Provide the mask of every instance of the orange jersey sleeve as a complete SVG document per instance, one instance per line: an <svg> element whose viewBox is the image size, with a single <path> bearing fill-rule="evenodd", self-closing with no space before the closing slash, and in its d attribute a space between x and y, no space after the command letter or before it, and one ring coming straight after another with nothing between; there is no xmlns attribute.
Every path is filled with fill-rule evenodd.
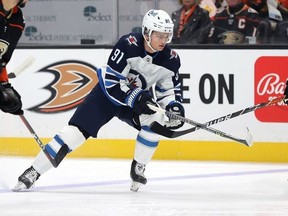
<svg viewBox="0 0 288 216"><path fill-rule="evenodd" d="M0 82L8 82L8 77L6 67L2 67L2 71L0 73Z"/></svg>

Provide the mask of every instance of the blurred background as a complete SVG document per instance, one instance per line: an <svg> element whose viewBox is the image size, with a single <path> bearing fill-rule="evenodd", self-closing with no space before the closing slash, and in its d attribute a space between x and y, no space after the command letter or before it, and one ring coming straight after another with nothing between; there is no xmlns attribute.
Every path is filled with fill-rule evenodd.
<svg viewBox="0 0 288 216"><path fill-rule="evenodd" d="M145 13L152 8L163 8L170 14L179 7L177 0L157 1L159 0L148 0L146 1L140 0L60 0L54 1L46 0L30 0L24 11L26 22L25 32L19 44L32 45L78 45L84 43L90 40L90 44L106 45L110 45L115 43L121 35L131 32L141 32L142 19Z"/></svg>
<svg viewBox="0 0 288 216"><path fill-rule="evenodd" d="M20 41L19 46L30 45L39 45L43 46L56 45L77 45L82 44L111 45L115 43L121 35L131 32L141 32L142 19L145 13L152 8L164 10L172 16L172 14L187 4L196 4L208 12L211 19L214 23L214 27L218 28L223 27L223 23L218 23L217 18L228 15L221 12L226 9L227 4L226 0L155 0L53 0L30 0L26 7L23 9L26 20L26 24L25 31ZM242 31L244 39L241 39L241 44L287 44L288 40L287 31L287 0L235 0L239 3L244 3L258 13L256 17L246 13L241 12L241 16L245 18L246 25L251 25L247 22L252 19L257 19L256 25L253 24L253 35L249 35L251 30ZM204 24L202 14L195 15L194 23L188 21L188 25L197 25L197 30L206 28L208 23ZM213 40L197 42L188 39L184 44L219 44ZM223 40L220 44L232 43ZM215 13L220 12L220 17ZM179 21L176 17L173 21ZM237 42L231 44L239 44L239 40ZM238 27L233 27L233 31ZM175 26L179 25L175 22Z"/></svg>

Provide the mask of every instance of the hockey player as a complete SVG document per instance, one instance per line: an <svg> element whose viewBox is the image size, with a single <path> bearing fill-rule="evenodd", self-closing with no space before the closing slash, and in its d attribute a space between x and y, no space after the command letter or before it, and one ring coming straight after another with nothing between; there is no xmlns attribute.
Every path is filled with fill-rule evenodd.
<svg viewBox="0 0 288 216"><path fill-rule="evenodd" d="M214 24L214 28L212 28L210 36L210 43L223 44L245 44L250 37L251 43L252 43L254 37L256 43L257 32L258 26L261 20L257 12L253 9L247 5L242 2L242 0L226 0L227 6L219 10L216 14L213 19Z"/></svg>
<svg viewBox="0 0 288 216"><path fill-rule="evenodd" d="M6 66L10 60L16 46L21 36L24 29L25 25L24 19L20 7L24 7L24 6L28 0L1 0L0 5L0 109L4 112L16 115L23 114L21 98L17 91L13 88L9 82L7 73Z"/></svg>
<svg viewBox="0 0 288 216"><path fill-rule="evenodd" d="M286 82L286 86L284 91L284 95L285 97L284 101L288 106L288 79Z"/></svg>
<svg viewBox="0 0 288 216"><path fill-rule="evenodd" d="M122 36L114 47L108 59L108 64L106 68L101 68L97 70L99 82L85 99L78 107L66 126L58 133L54 137L45 147L46 150L59 164L66 154L78 148L84 141L90 137L96 138L98 132L101 127L110 121L113 117L117 117L131 126L139 130L135 146L134 158L131 165L130 176L132 180L130 191L137 191L142 184L146 184L147 180L144 175L145 168L146 164L150 161L157 147L160 137L149 129L149 125L154 121L158 121L170 128L175 129L180 127L184 124L180 120L172 119L166 120L162 114L150 110L146 103L157 105L179 115L184 116L184 109L181 103L182 99L182 94L179 76L180 59L176 52L170 49L166 44L172 41L174 25L169 15L165 11L152 9L147 12L143 18L142 33L133 33ZM18 179L18 183L13 190L17 191L31 188L39 177L53 166L41 150L32 163L32 166L25 171ZM149 91L153 86L156 100Z"/></svg>

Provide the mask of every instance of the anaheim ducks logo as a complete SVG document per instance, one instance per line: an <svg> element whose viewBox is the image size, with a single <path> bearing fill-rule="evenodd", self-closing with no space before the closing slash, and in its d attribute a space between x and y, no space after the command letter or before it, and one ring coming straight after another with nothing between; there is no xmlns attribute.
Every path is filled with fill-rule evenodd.
<svg viewBox="0 0 288 216"><path fill-rule="evenodd" d="M38 71L39 72L45 72L52 73L55 77L51 83L43 88L51 92L51 96L47 100L40 104L29 109L29 110L41 113L53 113L66 111L70 110L74 108L82 102L85 97L92 89L98 82L98 78L96 72L96 68L93 66L85 62L77 61L63 61L48 66Z"/></svg>
<svg viewBox="0 0 288 216"><path fill-rule="evenodd" d="M240 32L236 31L227 31L225 32L224 32L218 35L218 38L220 38L220 43L225 44L240 44L244 43L245 39L245 35Z"/></svg>
<svg viewBox="0 0 288 216"><path fill-rule="evenodd" d="M7 51L8 50L9 42L8 42L4 40L0 39L0 55L2 55L3 56Z"/></svg>

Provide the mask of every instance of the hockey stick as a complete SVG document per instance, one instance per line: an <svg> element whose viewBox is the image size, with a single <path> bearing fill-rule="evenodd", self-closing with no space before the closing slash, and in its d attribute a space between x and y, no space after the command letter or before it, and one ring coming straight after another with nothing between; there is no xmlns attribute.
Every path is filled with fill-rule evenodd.
<svg viewBox="0 0 288 216"><path fill-rule="evenodd" d="M16 68L15 67L14 71L8 74L8 78L14 78L18 77L21 73L33 64L35 60L35 58L31 56L29 56L23 63Z"/></svg>
<svg viewBox="0 0 288 216"><path fill-rule="evenodd" d="M231 113L221 117L217 118L205 123L206 127L231 119L256 110L262 108L272 105L273 105L283 100L285 100L285 96L281 96L255 105L251 107L245 108L241 110ZM175 138L195 131L199 129L201 128L199 127L195 127L188 129L180 131L175 131L171 130L166 127L163 126L157 122L153 122L150 126L150 129L155 132L163 136L170 138Z"/></svg>
<svg viewBox="0 0 288 216"><path fill-rule="evenodd" d="M206 126L206 125L195 121L178 115L158 107L154 106L150 104L146 104L150 107L149 108L153 110L164 114L171 118L176 119L181 121L195 126L207 131L215 134L219 136L227 138L243 144L250 147L251 146L253 145L252 139L252 135L249 132L248 127L247 130L247 138L245 139L241 139L234 136L228 134L222 131L212 128Z"/></svg>
<svg viewBox="0 0 288 216"><path fill-rule="evenodd" d="M35 140L36 140L37 143L45 154L46 156L54 167L57 167L59 163L57 163L57 161L51 157L51 155L46 151L45 147L38 136L33 129L23 114L21 115L19 115L19 116L26 127L30 132Z"/></svg>

